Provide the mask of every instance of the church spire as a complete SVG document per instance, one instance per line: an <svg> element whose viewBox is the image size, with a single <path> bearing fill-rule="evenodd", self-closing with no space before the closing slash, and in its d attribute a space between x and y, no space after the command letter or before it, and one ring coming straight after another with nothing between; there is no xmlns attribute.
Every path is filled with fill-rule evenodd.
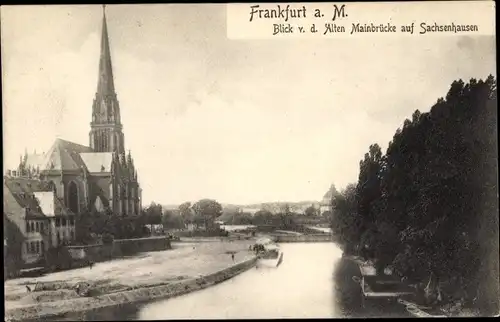
<svg viewBox="0 0 500 322"><path fill-rule="evenodd" d="M105 8L103 4L102 30L99 65L99 74L96 94L92 108L92 115L91 130L89 134L90 147L96 152L111 152L124 153L124 138L121 121L119 103L117 99L114 84L107 22Z"/></svg>
<svg viewBox="0 0 500 322"><path fill-rule="evenodd" d="M114 95L115 93L111 58L109 41L106 18L105 5L103 5L103 19L102 23L101 46L99 66L99 75L97 93L103 96Z"/></svg>

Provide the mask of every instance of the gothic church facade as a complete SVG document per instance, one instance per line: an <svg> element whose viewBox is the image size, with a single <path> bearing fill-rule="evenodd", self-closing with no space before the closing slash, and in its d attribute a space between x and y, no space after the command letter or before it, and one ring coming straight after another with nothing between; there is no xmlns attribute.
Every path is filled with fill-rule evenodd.
<svg viewBox="0 0 500 322"><path fill-rule="evenodd" d="M108 209L114 213L125 216L139 215L141 208L141 190L138 179L138 175L130 151L125 154L125 141L121 119L119 102L115 91L110 48L105 11L103 16L98 80L97 89L92 106L92 117L90 125L89 147L61 139L56 139L48 152L41 154L31 154L25 153L21 158L18 168L9 173L13 176L36 178L48 182L56 194L73 213L82 213L88 211L104 211Z"/></svg>

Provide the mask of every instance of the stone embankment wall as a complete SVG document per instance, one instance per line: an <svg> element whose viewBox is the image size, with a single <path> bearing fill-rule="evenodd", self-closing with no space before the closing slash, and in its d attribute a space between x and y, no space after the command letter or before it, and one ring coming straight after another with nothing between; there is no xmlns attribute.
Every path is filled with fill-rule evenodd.
<svg viewBox="0 0 500 322"><path fill-rule="evenodd" d="M332 235L328 234L316 234L314 235L279 235L273 236L275 241L275 242L280 243L309 242L333 242Z"/></svg>
<svg viewBox="0 0 500 322"><path fill-rule="evenodd" d="M165 236L158 237L155 237L132 239L114 240L112 244L107 245L103 244L79 246L66 246L71 256L76 260L89 260L95 262L105 261L113 258L125 255L129 255L140 252L158 251L171 249L171 244L169 239Z"/></svg>
<svg viewBox="0 0 500 322"><path fill-rule="evenodd" d="M199 278L178 282L138 289L85 298L79 298L61 301L43 303L25 307L19 307L5 312L5 321L29 321L52 317L56 317L68 314L75 320L79 320L76 315L84 316L85 312L101 308L110 307L114 307L125 304L147 302L153 300L166 299L209 287L222 282L235 276L255 266L256 258L251 259L222 270Z"/></svg>

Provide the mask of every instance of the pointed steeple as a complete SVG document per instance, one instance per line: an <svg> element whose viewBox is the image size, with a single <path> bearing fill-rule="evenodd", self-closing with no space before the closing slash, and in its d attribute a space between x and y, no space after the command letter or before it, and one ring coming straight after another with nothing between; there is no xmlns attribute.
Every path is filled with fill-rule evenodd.
<svg viewBox="0 0 500 322"><path fill-rule="evenodd" d="M91 130L89 134L89 146L96 152L113 152L124 153L124 137L122 129L119 104L115 90L108 31L105 7L103 4L102 32L98 76L97 90L92 107L92 115Z"/></svg>
<svg viewBox="0 0 500 322"><path fill-rule="evenodd" d="M99 66L99 75L97 91L98 95L100 94L102 98L109 95L114 95L115 93L112 65L108 33L107 26L105 9L105 5L103 5L103 18L102 25L101 46Z"/></svg>
<svg viewBox="0 0 500 322"><path fill-rule="evenodd" d="M132 164L133 162L131 154L131 152L132 151L128 150L127 161L128 164Z"/></svg>

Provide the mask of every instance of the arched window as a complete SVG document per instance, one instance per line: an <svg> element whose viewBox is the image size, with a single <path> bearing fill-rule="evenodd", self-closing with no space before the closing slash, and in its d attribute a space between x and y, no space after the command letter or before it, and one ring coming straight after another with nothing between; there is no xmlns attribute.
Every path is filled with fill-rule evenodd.
<svg viewBox="0 0 500 322"><path fill-rule="evenodd" d="M69 183L68 190L68 206L71 211L75 213L79 213L79 203L78 188L75 182L73 181Z"/></svg>

